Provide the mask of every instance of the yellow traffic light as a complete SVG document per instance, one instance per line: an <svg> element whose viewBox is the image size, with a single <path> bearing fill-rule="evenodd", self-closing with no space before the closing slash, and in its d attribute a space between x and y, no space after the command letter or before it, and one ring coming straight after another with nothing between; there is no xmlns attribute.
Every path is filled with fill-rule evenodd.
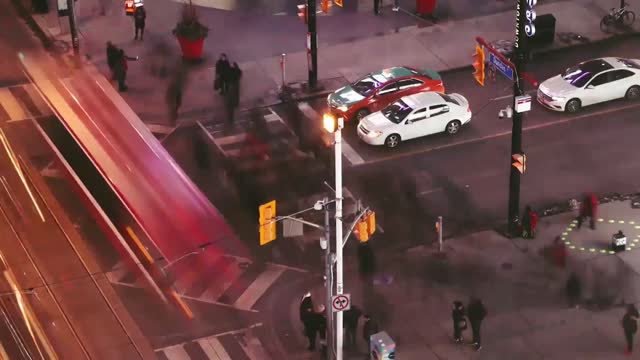
<svg viewBox="0 0 640 360"><path fill-rule="evenodd" d="M276 201L274 200L259 206L259 221L260 245L264 245L276 239Z"/></svg>
<svg viewBox="0 0 640 360"><path fill-rule="evenodd" d="M369 211L365 216L364 220L366 221L367 225L368 233L369 235L373 235L375 233L376 229L376 223L375 212L371 211Z"/></svg>
<svg viewBox="0 0 640 360"><path fill-rule="evenodd" d="M302 20L303 20L306 25L308 22L308 16L307 5L305 4L300 4L302 5L297 5L298 12L297 13L298 17Z"/></svg>
<svg viewBox="0 0 640 360"><path fill-rule="evenodd" d="M524 154L514 154L513 153L512 158L515 161L511 164L523 175L526 170L526 155Z"/></svg>
<svg viewBox="0 0 640 360"><path fill-rule="evenodd" d="M335 132L337 127L336 124L336 118L331 114L327 113L323 115L323 127L327 132L331 133Z"/></svg>
<svg viewBox="0 0 640 360"><path fill-rule="evenodd" d="M474 72L473 74L476 81L482 86L484 86L485 74L485 57L484 52L481 46L476 45L475 49L475 53L473 55L473 62Z"/></svg>
<svg viewBox="0 0 640 360"><path fill-rule="evenodd" d="M356 236L360 242L367 242L369 239L369 234L368 229L367 222L363 220L361 220L357 223L355 231Z"/></svg>
<svg viewBox="0 0 640 360"><path fill-rule="evenodd" d="M343 1L341 0L334 0L334 3L338 6L343 7Z"/></svg>
<svg viewBox="0 0 640 360"><path fill-rule="evenodd" d="M331 0L321 0L321 9L324 14L326 14L328 13L331 6Z"/></svg>

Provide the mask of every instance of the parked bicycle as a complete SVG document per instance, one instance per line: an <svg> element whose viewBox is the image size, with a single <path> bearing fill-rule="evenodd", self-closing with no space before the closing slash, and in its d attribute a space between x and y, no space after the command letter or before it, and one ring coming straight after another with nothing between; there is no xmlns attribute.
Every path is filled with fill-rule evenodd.
<svg viewBox="0 0 640 360"><path fill-rule="evenodd" d="M600 24L601 31L605 32L609 32L610 28L619 27L624 27L628 28L634 23L635 19L635 13L627 8L630 5L623 1L623 6L617 9L612 7L610 13L604 16L601 21Z"/></svg>

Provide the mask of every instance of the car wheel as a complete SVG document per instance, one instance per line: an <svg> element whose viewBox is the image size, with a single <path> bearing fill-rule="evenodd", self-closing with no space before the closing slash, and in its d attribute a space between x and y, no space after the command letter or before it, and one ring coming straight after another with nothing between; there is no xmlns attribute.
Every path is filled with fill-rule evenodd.
<svg viewBox="0 0 640 360"><path fill-rule="evenodd" d="M631 101L638 100L640 97L640 87L636 86L632 86L626 91L625 98L628 100L633 100Z"/></svg>
<svg viewBox="0 0 640 360"><path fill-rule="evenodd" d="M450 121L446 126L445 131L448 135L453 135L457 134L460 130L461 126L461 122L457 120L452 120L454 121Z"/></svg>
<svg viewBox="0 0 640 360"><path fill-rule="evenodd" d="M367 108L359 110L356 114L356 120L360 121L365 117L370 114L370 112Z"/></svg>
<svg viewBox="0 0 640 360"><path fill-rule="evenodd" d="M385 146L389 148L394 148L398 146L401 141L401 139L399 135L397 134L390 134L385 140Z"/></svg>
<svg viewBox="0 0 640 360"><path fill-rule="evenodd" d="M581 103L579 99L570 99L565 106L565 111L568 113L575 113L579 111L581 107Z"/></svg>

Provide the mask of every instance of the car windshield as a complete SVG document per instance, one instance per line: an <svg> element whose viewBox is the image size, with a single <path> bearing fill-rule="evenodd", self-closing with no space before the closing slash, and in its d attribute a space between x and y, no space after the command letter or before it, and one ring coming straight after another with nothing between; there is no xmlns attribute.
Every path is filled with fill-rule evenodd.
<svg viewBox="0 0 640 360"><path fill-rule="evenodd" d="M603 60L594 60L590 61L584 62L573 67L568 68L562 76L562 78L570 84L576 87L582 87L586 84L596 75L601 72L612 68L612 66L608 63Z"/></svg>
<svg viewBox="0 0 640 360"><path fill-rule="evenodd" d="M381 83L370 76L366 76L353 84L352 85L353 90L357 93L361 95L366 97L372 94L375 90L375 89L381 85Z"/></svg>
<svg viewBox="0 0 640 360"><path fill-rule="evenodd" d="M384 116L389 120L397 124L404 120L407 115L413 111L413 109L401 100L399 100L389 105L381 111Z"/></svg>
<svg viewBox="0 0 640 360"><path fill-rule="evenodd" d="M449 95L445 94L438 94L447 102L452 103L457 105L461 105L456 100Z"/></svg>

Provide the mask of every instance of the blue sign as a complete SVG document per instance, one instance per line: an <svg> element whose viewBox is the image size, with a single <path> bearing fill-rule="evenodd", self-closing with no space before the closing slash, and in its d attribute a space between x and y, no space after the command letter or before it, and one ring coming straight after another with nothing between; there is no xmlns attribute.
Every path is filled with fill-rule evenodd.
<svg viewBox="0 0 640 360"><path fill-rule="evenodd" d="M495 67L497 69L505 76L509 79L512 80L514 79L513 73L513 69L508 65L503 62L502 60L492 53L489 53L489 63Z"/></svg>

